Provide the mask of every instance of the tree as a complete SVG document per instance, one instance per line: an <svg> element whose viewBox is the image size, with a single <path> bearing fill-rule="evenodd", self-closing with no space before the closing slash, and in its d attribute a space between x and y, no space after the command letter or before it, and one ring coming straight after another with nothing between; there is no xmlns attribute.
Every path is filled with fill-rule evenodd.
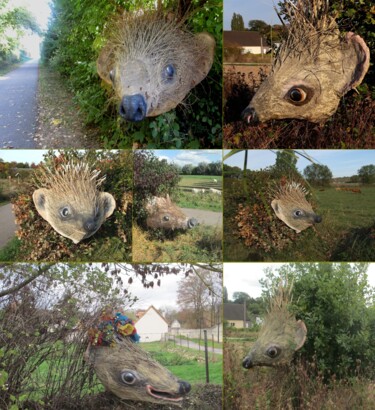
<svg viewBox="0 0 375 410"><path fill-rule="evenodd" d="M327 186L331 183L333 175L328 166L314 163L309 165L304 169L303 173L308 182L313 185L318 186Z"/></svg>
<svg viewBox="0 0 375 410"><path fill-rule="evenodd" d="M231 22L231 30L234 31L243 31L245 30L244 23L242 15L234 13L233 14Z"/></svg>
<svg viewBox="0 0 375 410"><path fill-rule="evenodd" d="M271 26L262 20L250 20L248 23L249 30L254 31L256 31L263 35L265 35L269 33L270 32L270 28Z"/></svg>
<svg viewBox="0 0 375 410"><path fill-rule="evenodd" d="M276 152L276 160L274 166L272 167L278 177L285 176L292 178L296 176L301 176L296 166L298 158L294 151L286 149L284 150L280 150Z"/></svg>
<svg viewBox="0 0 375 410"><path fill-rule="evenodd" d="M191 175L194 167L193 166L192 164L187 164L182 167L181 172L184 175Z"/></svg>
<svg viewBox="0 0 375 410"><path fill-rule="evenodd" d="M245 302L249 301L251 298L247 293L239 291L233 293L233 298L232 298L234 303L242 304Z"/></svg>
<svg viewBox="0 0 375 410"><path fill-rule="evenodd" d="M375 165L371 164L370 165L362 166L358 171L358 175L360 178L361 182L365 184L369 184L375 182Z"/></svg>
<svg viewBox="0 0 375 410"><path fill-rule="evenodd" d="M228 292L226 287L224 285L223 290L223 303L228 303L229 301L228 296Z"/></svg>

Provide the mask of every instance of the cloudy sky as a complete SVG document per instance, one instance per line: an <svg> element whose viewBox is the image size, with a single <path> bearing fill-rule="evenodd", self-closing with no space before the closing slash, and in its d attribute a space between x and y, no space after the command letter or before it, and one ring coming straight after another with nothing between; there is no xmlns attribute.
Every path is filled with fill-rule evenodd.
<svg viewBox="0 0 375 410"><path fill-rule="evenodd" d="M195 166L202 162L209 163L213 162L222 161L222 150L207 150L201 149L203 150L155 150L153 151L156 156L161 159L165 159L171 163L175 163L176 165L183 166L187 164L191 164Z"/></svg>
<svg viewBox="0 0 375 410"><path fill-rule="evenodd" d="M242 291L254 298L261 296L261 287L258 280L264 277L264 270L267 268L274 270L279 268L286 263L224 263L224 285L227 289L229 299L231 299L234 292ZM371 263L367 271L368 277L368 281L371 286L375 287L375 263Z"/></svg>
<svg viewBox="0 0 375 410"><path fill-rule="evenodd" d="M360 168L365 165L374 164L375 160L374 150L298 150L296 151L308 156L315 162L319 164L328 166L332 172L334 177L350 176L355 175ZM274 164L276 157L276 150L249 150L248 159L248 169L255 170L259 170ZM242 169L244 161L244 151L240 151L226 160L225 163L231 166L237 166ZM299 154L298 157L297 168L301 173L306 166L311 164L311 162ZM225 151L224 154L226 154L230 151Z"/></svg>
<svg viewBox="0 0 375 410"><path fill-rule="evenodd" d="M244 22L245 28L247 28L249 20L262 20L271 25L275 24L279 24L280 22L274 9L274 5L278 3L278 1L266 0L224 0L224 30L231 30L231 22L233 14L234 13L242 15Z"/></svg>

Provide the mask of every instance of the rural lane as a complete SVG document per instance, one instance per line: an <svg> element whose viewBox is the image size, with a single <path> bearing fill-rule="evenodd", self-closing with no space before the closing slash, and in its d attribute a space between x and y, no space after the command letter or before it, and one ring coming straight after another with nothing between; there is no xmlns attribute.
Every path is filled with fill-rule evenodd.
<svg viewBox="0 0 375 410"><path fill-rule="evenodd" d="M10 203L5 205L0 206L0 248L6 245L9 240L12 239L15 234L17 227L13 213L12 208L12 204Z"/></svg>
<svg viewBox="0 0 375 410"><path fill-rule="evenodd" d="M181 208L182 212L184 212L185 215L190 218L196 218L200 224L203 224L215 226L222 226L222 213L220 212L216 212L197 209L185 208Z"/></svg>
<svg viewBox="0 0 375 410"><path fill-rule="evenodd" d="M31 60L18 68L0 77L0 148L35 148L35 144L33 138L36 124L37 104L38 64L38 60Z"/></svg>
<svg viewBox="0 0 375 410"><path fill-rule="evenodd" d="M180 339L177 337L170 339L170 341L174 341L176 344L181 346L186 347L197 350L204 351L204 345L199 346L199 344L191 341L190 340ZM212 354L212 351L217 354L223 354L223 352L221 348L214 348L213 350L211 344L210 346L210 341L208 341L208 352Z"/></svg>

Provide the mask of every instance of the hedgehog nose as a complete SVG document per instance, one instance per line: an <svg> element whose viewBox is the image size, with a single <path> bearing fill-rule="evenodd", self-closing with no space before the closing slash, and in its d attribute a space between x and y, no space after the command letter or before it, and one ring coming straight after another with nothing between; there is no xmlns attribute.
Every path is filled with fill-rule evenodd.
<svg viewBox="0 0 375 410"><path fill-rule="evenodd" d="M138 122L143 120L146 116L147 109L147 105L144 98L141 94L134 94L136 95L123 96L120 106L120 115L126 120L134 122Z"/></svg>
<svg viewBox="0 0 375 410"><path fill-rule="evenodd" d="M183 395L188 393L191 389L191 385L187 382L186 381L182 381L180 380L179 382L180 386L179 390L179 394Z"/></svg>
<svg viewBox="0 0 375 410"><path fill-rule="evenodd" d="M247 369L251 368L252 366L252 361L250 357L248 356L246 356L243 361L242 364L243 367Z"/></svg>
<svg viewBox="0 0 375 410"><path fill-rule="evenodd" d="M194 227L195 226L199 225L198 224L198 223L197 219L193 218L190 218L187 223L187 225L189 229Z"/></svg>
<svg viewBox="0 0 375 410"><path fill-rule="evenodd" d="M85 231L89 233L95 231L97 227L95 220L91 219L90 219L85 222L84 227Z"/></svg>
<svg viewBox="0 0 375 410"><path fill-rule="evenodd" d="M249 106L242 111L241 116L243 120L249 124L250 122L255 123L259 122L258 121L258 118L254 108L253 108Z"/></svg>
<svg viewBox="0 0 375 410"><path fill-rule="evenodd" d="M315 224L316 223L320 223L322 221L322 217L318 215L316 215L314 219Z"/></svg>

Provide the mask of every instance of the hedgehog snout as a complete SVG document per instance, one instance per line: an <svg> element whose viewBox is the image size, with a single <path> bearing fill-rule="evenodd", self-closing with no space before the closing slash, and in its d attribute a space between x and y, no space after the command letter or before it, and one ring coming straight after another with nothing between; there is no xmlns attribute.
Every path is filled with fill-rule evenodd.
<svg viewBox="0 0 375 410"><path fill-rule="evenodd" d="M84 228L87 233L95 232L97 230L98 226L97 222L93 219L89 218L84 224Z"/></svg>
<svg viewBox="0 0 375 410"><path fill-rule="evenodd" d="M322 217L318 215L315 215L314 220L315 223L318 223L322 222Z"/></svg>
<svg viewBox="0 0 375 410"><path fill-rule="evenodd" d="M133 95L127 95L123 97L121 102L119 111L121 116L126 120L134 122L138 122L143 120L146 116L147 110L147 106L146 102L144 98L141 94L137 94Z"/></svg>

